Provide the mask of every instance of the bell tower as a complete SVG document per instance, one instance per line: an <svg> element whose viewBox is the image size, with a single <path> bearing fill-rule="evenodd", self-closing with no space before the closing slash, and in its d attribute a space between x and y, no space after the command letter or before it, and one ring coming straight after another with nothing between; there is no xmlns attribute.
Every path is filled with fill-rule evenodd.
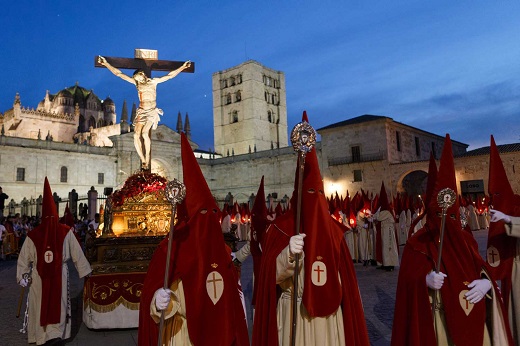
<svg viewBox="0 0 520 346"><path fill-rule="evenodd" d="M214 73L212 77L214 132L214 141L215 151L223 156L244 154L251 152L266 150L288 146L287 117L285 82L285 76L283 72L270 69L253 60L249 60L239 65L226 70Z"/></svg>

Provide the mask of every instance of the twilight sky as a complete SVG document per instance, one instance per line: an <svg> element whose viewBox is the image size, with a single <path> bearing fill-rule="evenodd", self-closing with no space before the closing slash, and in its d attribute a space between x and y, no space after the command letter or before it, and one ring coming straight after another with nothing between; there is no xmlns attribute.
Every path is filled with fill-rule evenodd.
<svg viewBox="0 0 520 346"><path fill-rule="evenodd" d="M123 101L138 103L135 87L112 75L108 70L94 67L94 56L133 57L135 48L157 49L161 60L191 60L196 63L196 74L183 74L158 86L158 106L166 112L160 123L175 129L178 111L189 114L193 140L205 151L213 147L212 74L252 59L267 67L285 72L287 93L288 131L301 120L302 111L307 110L311 125L317 128L364 114L384 115L406 124L443 136L448 132L453 139L470 145L469 150L489 145L489 136L493 134L498 145L520 142L520 1L420 1L351 1L284 0L280 1L227 0L167 1L104 0L78 1L21 0L4 2L0 15L0 42L3 71L0 81L0 114L11 108L17 91L24 106L34 108L44 98L46 90L53 94L76 83L87 89L92 89L102 99L110 96L115 102L119 122ZM165 74L157 71L153 77Z"/></svg>

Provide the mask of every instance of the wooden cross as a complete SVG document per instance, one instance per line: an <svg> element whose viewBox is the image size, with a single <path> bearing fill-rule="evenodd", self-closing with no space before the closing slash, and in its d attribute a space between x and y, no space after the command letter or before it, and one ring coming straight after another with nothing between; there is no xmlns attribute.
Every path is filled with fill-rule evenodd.
<svg viewBox="0 0 520 346"><path fill-rule="evenodd" d="M173 71L180 67L184 64L184 61L157 60L157 51L152 51L139 49L135 49L135 58L105 57L106 60L113 66L120 69L132 69L136 70L139 69L143 70L147 77L151 78L151 71ZM194 73L195 69L195 64L191 61L191 66L181 72L185 72ZM98 62L98 55L95 58L95 67L99 67L106 68Z"/></svg>

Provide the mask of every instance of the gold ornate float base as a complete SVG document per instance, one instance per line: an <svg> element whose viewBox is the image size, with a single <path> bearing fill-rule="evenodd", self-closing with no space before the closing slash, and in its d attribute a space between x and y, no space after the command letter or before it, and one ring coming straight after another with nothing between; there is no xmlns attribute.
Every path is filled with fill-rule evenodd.
<svg viewBox="0 0 520 346"><path fill-rule="evenodd" d="M105 207L100 216L102 223L98 232L101 236L89 238L86 245L86 255L90 262L94 275L98 274L144 272L148 270L148 265L156 248L169 232L172 212L172 206L165 196L164 189L167 183L166 179L151 173L140 173L134 175L127 180L123 188L114 192L107 200Z"/></svg>

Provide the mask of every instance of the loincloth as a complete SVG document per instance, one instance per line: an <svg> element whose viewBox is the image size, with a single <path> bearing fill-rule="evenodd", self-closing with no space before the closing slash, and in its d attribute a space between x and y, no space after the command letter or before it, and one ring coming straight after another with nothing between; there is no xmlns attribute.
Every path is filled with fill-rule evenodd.
<svg viewBox="0 0 520 346"><path fill-rule="evenodd" d="M156 129L158 125L158 123L160 119L160 115L163 115L163 110L158 108L154 108L146 110L142 108L138 108L136 111L136 116L134 122L134 124L141 123L143 124L151 122L152 124L152 129Z"/></svg>

